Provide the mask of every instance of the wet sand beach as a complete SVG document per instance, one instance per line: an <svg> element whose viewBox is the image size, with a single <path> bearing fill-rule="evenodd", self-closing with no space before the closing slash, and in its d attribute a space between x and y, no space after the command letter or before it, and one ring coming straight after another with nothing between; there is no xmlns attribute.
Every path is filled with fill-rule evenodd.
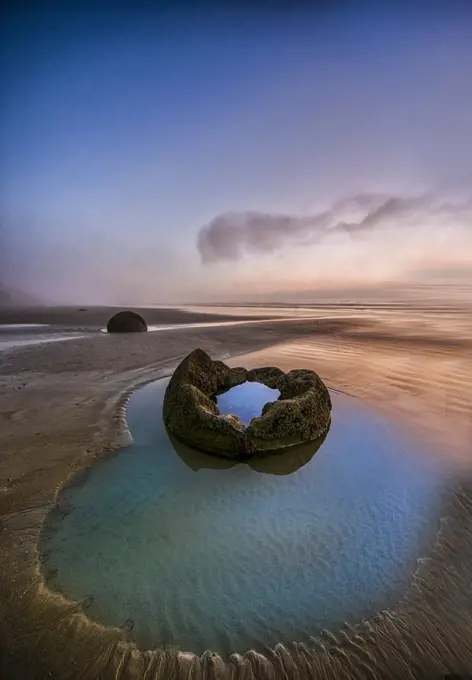
<svg viewBox="0 0 472 680"><path fill-rule="evenodd" d="M313 318L256 321L248 324L189 328L130 335L108 335L96 332L106 324L110 308L85 312L57 310L11 310L0 315L2 324L43 323L72 331L89 328L84 337L7 349L0 357L0 678L85 678L248 678L441 678L448 672L464 673L472 670L472 395L472 333L469 309L422 310L410 305L407 309L370 311L348 308L313 310ZM125 630L105 628L87 618L85 604L69 601L45 587L37 547L45 521L69 512L61 502L60 489L94 461L130 441L125 419L127 398L139 385L170 374L182 357L197 346L216 356L247 367L274 364L286 369L308 367L318 371L329 387L354 395L397 418L415 436L431 443L431 455L445 457L457 474L457 489L445 508L435 551L421 564L404 599L393 609L355 627L331 632L307 645L279 646L263 655L239 650L229 660L207 653L200 658L171 650L139 651L128 640ZM147 323L161 324L235 320L228 313L220 317L170 310L152 310Z"/></svg>

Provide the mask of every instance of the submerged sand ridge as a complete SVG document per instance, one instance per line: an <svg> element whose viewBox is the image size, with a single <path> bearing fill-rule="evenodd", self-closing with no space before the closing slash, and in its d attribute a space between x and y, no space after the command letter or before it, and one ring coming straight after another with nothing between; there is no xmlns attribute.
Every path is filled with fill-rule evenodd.
<svg viewBox="0 0 472 680"><path fill-rule="evenodd" d="M415 677L427 680L451 672L467 672L472 664L472 653L469 626L472 615L470 608L472 506L465 469L470 469L470 441L466 432L470 409L471 362L469 341L444 342L442 335L425 334L412 345L406 328L404 343L401 329L382 326L363 327L364 337L353 338L353 321L338 319L333 322L291 322L277 327L269 323L252 327L188 331L183 337L171 332L133 342L118 337L104 347L103 336L18 350L1 363L0 498L1 525L0 542L0 649L8 652L0 656L0 674L6 677L112 678L171 678L199 674L203 678L228 678L245 672L248 678L307 676L319 678L383 677ZM189 350L201 344L219 356L261 348L283 341L308 336L320 375L332 386L352 392L375 404L389 387L382 407L413 423L414 430L435 440L438 420L445 425L440 431L451 435L448 451L450 462L465 479L444 511L441 535L435 551L422 563L406 599L392 612L384 612L355 630L347 628L301 647L279 647L263 656L251 653L233 657L228 664L208 653L199 658L171 651L142 653L128 644L126 630L105 629L85 617L87 603L70 603L43 586L37 550L40 529L61 485L115 444L122 429L123 410L116 412L116 394L171 371ZM302 346L283 345L291 368L311 360ZM443 396L448 390L452 392L450 411L445 412ZM264 363L276 363L278 350L266 354ZM59 503L57 513L69 511ZM243 359L249 368L252 359Z"/></svg>

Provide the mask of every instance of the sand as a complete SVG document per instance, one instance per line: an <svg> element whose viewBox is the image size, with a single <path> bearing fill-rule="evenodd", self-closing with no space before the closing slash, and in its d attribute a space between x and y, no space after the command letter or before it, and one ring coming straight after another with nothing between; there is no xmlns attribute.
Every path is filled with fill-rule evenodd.
<svg viewBox="0 0 472 680"><path fill-rule="evenodd" d="M76 340L24 347L0 355L0 678L172 678L176 677L237 678L436 678L447 672L467 672L472 668L472 508L469 479L472 468L471 386L472 382L472 336L468 312L433 314L415 310L353 313L352 309L338 308L312 320L258 322L246 325L178 330L124 336L93 333ZM274 363L285 369L309 366L317 370L330 387L347 391L386 411L406 424L414 435L431 441L431 455L448 456L458 475L457 492L443 512L449 518L441 528L435 552L421 566L404 601L392 612L385 612L354 630L334 631L308 648L276 648L263 657L250 653L227 662L209 654L199 658L170 651L143 654L128 643L125 631L103 628L87 618L83 607L49 591L43 583L36 545L45 521L68 511L61 503L59 489L102 455L120 448L128 439L124 410L128 396L137 386L170 373L183 356L198 345L220 359L232 356L231 363L249 366ZM49 312L13 312L4 323L52 323L51 318L60 318L60 325L75 329L82 327L78 312L69 310L67 318L49 308ZM99 329L108 310L83 326ZM182 318L165 310L168 322Z"/></svg>

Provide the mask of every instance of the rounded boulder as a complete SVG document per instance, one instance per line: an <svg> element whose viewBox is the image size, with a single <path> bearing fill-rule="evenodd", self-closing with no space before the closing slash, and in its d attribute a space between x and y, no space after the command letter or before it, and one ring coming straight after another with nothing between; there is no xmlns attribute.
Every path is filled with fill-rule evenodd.
<svg viewBox="0 0 472 680"><path fill-rule="evenodd" d="M139 314L133 311L121 311L112 316L107 323L107 333L114 333L139 332L147 331L147 324L143 317Z"/></svg>

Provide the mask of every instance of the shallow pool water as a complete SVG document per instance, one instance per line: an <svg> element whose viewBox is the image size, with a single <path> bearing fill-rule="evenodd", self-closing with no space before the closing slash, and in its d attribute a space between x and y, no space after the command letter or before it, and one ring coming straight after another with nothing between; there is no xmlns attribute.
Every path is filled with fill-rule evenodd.
<svg viewBox="0 0 472 680"><path fill-rule="evenodd" d="M142 649L165 644L198 653L208 648L223 654L294 641L305 642L323 628L335 629L345 621L353 623L395 604L407 588L418 558L427 551L440 521L441 505L446 487L444 470L412 441L358 400L333 393L333 422L324 443L248 465L228 463L171 443L162 422L161 411L166 380L139 389L130 402L127 418L134 438L134 445L96 464L84 483L62 492L73 508L42 540L45 573L50 587L78 600L87 599L89 616L106 625L126 625Z"/></svg>
<svg viewBox="0 0 472 680"><path fill-rule="evenodd" d="M264 405L269 402L276 401L280 395L279 389L272 389L260 383L254 382L245 382L221 394L217 398L217 406L221 413L226 414L233 414L239 417L244 424L248 425L252 418L260 416Z"/></svg>

